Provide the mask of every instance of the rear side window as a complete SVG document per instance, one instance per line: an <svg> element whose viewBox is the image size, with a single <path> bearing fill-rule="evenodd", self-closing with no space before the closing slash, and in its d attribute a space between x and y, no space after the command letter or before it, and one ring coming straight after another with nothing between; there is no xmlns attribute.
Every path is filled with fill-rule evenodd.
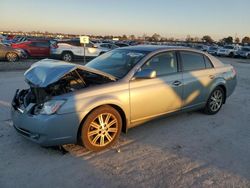
<svg viewBox="0 0 250 188"><path fill-rule="evenodd" d="M33 42L29 45L31 46L36 47L49 47L49 43L47 42Z"/></svg>
<svg viewBox="0 0 250 188"><path fill-rule="evenodd" d="M38 42L37 41L36 46L41 47L49 47L49 43L47 42Z"/></svg>
<svg viewBox="0 0 250 188"><path fill-rule="evenodd" d="M176 73L178 69L177 64L175 52L167 52L155 56L146 63L143 65L142 69L151 69L156 71L157 76L168 75L166 74Z"/></svg>
<svg viewBox="0 0 250 188"><path fill-rule="evenodd" d="M203 56L204 55L192 52L180 52L180 56L182 61L182 65L183 71L189 71L205 69L206 68Z"/></svg>

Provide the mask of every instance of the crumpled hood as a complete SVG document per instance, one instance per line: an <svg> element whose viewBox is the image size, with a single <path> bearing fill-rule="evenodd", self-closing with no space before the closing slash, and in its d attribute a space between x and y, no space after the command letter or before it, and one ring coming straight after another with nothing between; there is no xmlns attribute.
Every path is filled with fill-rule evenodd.
<svg viewBox="0 0 250 188"><path fill-rule="evenodd" d="M113 80L115 80L115 78L110 75L97 70L91 69L84 66L79 65L62 61L49 59L44 59L40 61L37 61L39 62L33 64L24 74L25 78L28 83L30 83L36 87L46 87L51 84L55 83L68 73L73 71L78 68L84 70L101 75L108 77Z"/></svg>
<svg viewBox="0 0 250 188"><path fill-rule="evenodd" d="M26 81L27 81L37 87L46 87L51 84L57 81L69 72L70 72L77 68L76 67L74 64L66 63L62 61L53 60L49 59L46 59L39 61L31 66L24 74Z"/></svg>

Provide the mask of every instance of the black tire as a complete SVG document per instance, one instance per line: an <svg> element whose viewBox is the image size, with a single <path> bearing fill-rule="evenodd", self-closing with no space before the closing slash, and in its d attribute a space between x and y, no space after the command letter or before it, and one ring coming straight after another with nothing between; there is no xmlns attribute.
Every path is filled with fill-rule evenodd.
<svg viewBox="0 0 250 188"><path fill-rule="evenodd" d="M247 57L247 59L250 59L250 54L248 54Z"/></svg>
<svg viewBox="0 0 250 188"><path fill-rule="evenodd" d="M233 58L234 57L234 53L232 51L229 55L229 57Z"/></svg>
<svg viewBox="0 0 250 188"><path fill-rule="evenodd" d="M7 58L8 62L14 62L18 61L19 57L16 53L12 52L8 52L6 55L6 60Z"/></svg>
<svg viewBox="0 0 250 188"><path fill-rule="evenodd" d="M224 90L220 87L216 87L211 93L209 97L205 107L204 109L204 113L208 114L209 115L213 115L217 113L218 113L222 106L225 100L225 94ZM215 95L217 94L221 94L221 99L220 97L216 98Z"/></svg>
<svg viewBox="0 0 250 188"><path fill-rule="evenodd" d="M25 50L24 52L25 54L24 53L24 58L29 59L27 58L31 58L31 57L28 51Z"/></svg>
<svg viewBox="0 0 250 188"><path fill-rule="evenodd" d="M61 57L63 61L70 62L74 61L73 60L73 54L70 52L63 52L62 55L62 57Z"/></svg>
<svg viewBox="0 0 250 188"><path fill-rule="evenodd" d="M88 149L94 151L99 151L107 148L111 146L118 139L121 132L122 124L122 120L120 115L118 111L117 111L109 105L105 105L97 108L90 113L87 117L82 126L81 129L80 139L83 145ZM103 123L100 123L100 116Z"/></svg>

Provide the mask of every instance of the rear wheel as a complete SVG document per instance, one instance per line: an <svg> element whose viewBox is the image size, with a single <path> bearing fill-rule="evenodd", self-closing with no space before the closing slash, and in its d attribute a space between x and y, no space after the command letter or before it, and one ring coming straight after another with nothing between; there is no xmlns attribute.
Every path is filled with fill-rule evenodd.
<svg viewBox="0 0 250 188"><path fill-rule="evenodd" d="M89 114L87 118L82 126L81 135L81 140L85 147L90 150L95 151L99 151L109 147L117 140L121 132L122 122L120 114L113 108L112 107L107 105L108 106L103 106L96 109L90 114Z"/></svg>
<svg viewBox="0 0 250 188"><path fill-rule="evenodd" d="M250 54L248 54L247 57L247 59L250 59Z"/></svg>
<svg viewBox="0 0 250 188"><path fill-rule="evenodd" d="M18 59L18 55L17 54L13 52L9 52L8 54L7 52L6 59L10 62L16 62Z"/></svg>
<svg viewBox="0 0 250 188"><path fill-rule="evenodd" d="M220 87L218 87L214 89L210 95L205 108L204 111L207 114L212 115L218 113L221 108L223 104L225 98L225 94L223 89Z"/></svg>
<svg viewBox="0 0 250 188"><path fill-rule="evenodd" d="M69 52L64 52L62 55L62 60L66 61L67 62L72 62L73 60L73 54Z"/></svg>

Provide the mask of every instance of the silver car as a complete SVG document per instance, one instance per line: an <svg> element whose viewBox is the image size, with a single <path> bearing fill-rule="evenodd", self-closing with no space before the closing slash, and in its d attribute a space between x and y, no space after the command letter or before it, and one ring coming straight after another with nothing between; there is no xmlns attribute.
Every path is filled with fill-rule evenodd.
<svg viewBox="0 0 250 188"><path fill-rule="evenodd" d="M127 132L131 128L157 117L182 111L202 109L207 114L215 114L219 111L226 100L233 92L236 86L236 72L232 66L224 64L214 57L200 51L190 49L159 46L135 46L116 49L106 53L93 60L84 66L48 59L36 63L23 75L30 88L22 90L17 90L12 103L12 117L15 129L23 136L43 146L49 146L73 143L80 143L90 150L101 150L110 146L116 141L122 131Z"/></svg>

